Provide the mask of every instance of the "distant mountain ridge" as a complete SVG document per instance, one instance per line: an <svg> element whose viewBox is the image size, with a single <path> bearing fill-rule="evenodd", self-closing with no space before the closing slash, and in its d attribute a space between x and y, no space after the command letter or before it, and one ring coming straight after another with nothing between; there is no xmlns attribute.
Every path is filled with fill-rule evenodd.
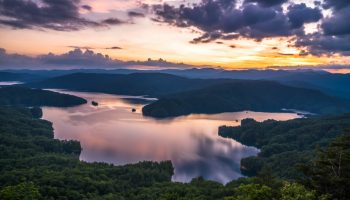
<svg viewBox="0 0 350 200"><path fill-rule="evenodd" d="M248 110L258 111L281 112L281 108L307 111L320 114L327 114L342 113L349 110L349 103L338 98L327 95L317 90L298 87L288 86L275 81L255 80L215 79L193 79L169 74L157 73L110 74L76 73L25 84L30 87L67 89L77 91L106 93L124 95L146 95L159 98L159 100L144 107L143 111L144 115L161 118L178 116L194 113L215 113Z"/></svg>
<svg viewBox="0 0 350 200"><path fill-rule="evenodd" d="M174 75L161 73L144 73L122 74L104 74L82 73L77 73L51 78L43 81L28 83L26 86L40 88L49 88L66 89L78 91L107 93L125 95L146 95L156 97L178 92L191 90L205 87L211 85L231 81L230 79L191 79Z"/></svg>
<svg viewBox="0 0 350 200"><path fill-rule="evenodd" d="M43 78L39 75L33 74L21 73L3 72L0 71L0 81L6 82L7 81L12 81L25 82L36 81L41 79Z"/></svg>
<svg viewBox="0 0 350 200"><path fill-rule="evenodd" d="M85 73L108 74L124 74L124 75L136 73L147 73L151 74L158 73L164 73L194 79L233 79L256 80L272 80L293 86L303 87L312 89L316 89L328 94L333 95L350 100L350 81L350 74L334 74L321 70L302 69L288 70L270 70L272 69L262 70L253 69L245 70L228 70L213 68L188 68L186 69L171 69L149 70L119 69L84 69L62 70L7 70L2 72L17 74L25 74L28 76L40 76L37 80L42 80L46 77L47 78L62 76L74 73ZM0 71L0 81L5 81L2 77ZM23 82L29 82L34 81L33 79L28 81L26 80ZM10 80L11 81L17 81L18 78Z"/></svg>

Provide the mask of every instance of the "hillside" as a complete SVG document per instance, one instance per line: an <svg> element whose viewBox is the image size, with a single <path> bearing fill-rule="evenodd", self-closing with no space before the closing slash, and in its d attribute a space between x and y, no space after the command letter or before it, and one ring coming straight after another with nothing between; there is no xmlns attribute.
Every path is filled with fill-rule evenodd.
<svg viewBox="0 0 350 200"><path fill-rule="evenodd" d="M39 75L35 74L23 73L14 73L10 72L0 71L0 81L16 81L23 82L36 81L42 79L43 79L43 77Z"/></svg>
<svg viewBox="0 0 350 200"><path fill-rule="evenodd" d="M227 138L231 138L243 144L250 146L254 146L262 150L257 157L250 157L242 159L241 164L241 170L243 174L250 176L256 175L264 168L270 168L276 176L291 179L302 176L297 166L308 163L314 158L316 149L325 147L335 138L342 134L344 130L350 128L350 114L338 115L340 116L295 119L287 121L281 121L269 120L262 122L257 122L252 119L246 119L241 122L241 126L235 127L223 126L219 128L219 135ZM350 132L346 133L350 136Z"/></svg>
<svg viewBox="0 0 350 200"><path fill-rule="evenodd" d="M32 89L24 87L12 86L4 87L0 88L0 105L3 106L48 106L65 107L74 106L86 103L88 102L85 99L71 95L63 94L55 92L37 89Z"/></svg>
<svg viewBox="0 0 350 200"><path fill-rule="evenodd" d="M148 162L144 162L132 165L118 166L101 163L88 163L79 161L79 156L81 151L81 147L79 141L61 141L54 138L52 124L47 121L33 118L29 110L25 108L0 107L0 190L8 186L16 188L16 184L22 186L22 190L12 189L14 194L11 194L11 190L0 191L0 199L108 199L118 199L122 196L129 200L135 190L145 187L149 187L155 183L169 182L173 173L173 169L170 162L162 162L158 163ZM30 198L25 196L36 191L36 197Z"/></svg>
<svg viewBox="0 0 350 200"><path fill-rule="evenodd" d="M283 85L279 83L270 81L253 81L233 80L230 82L219 84L196 90L166 96L161 98L157 101L148 105L143 108L143 115L161 118L179 116L194 113L216 113L242 111L247 110L269 112L281 112L282 108L300 110L320 114L324 114L343 113L349 110L349 104L337 98L326 95L316 90L300 88Z"/></svg>
<svg viewBox="0 0 350 200"><path fill-rule="evenodd" d="M140 95L159 96L172 93L205 87L206 86L211 85L217 82L224 82L228 80L222 79L218 80L190 79L169 74L155 73L145 73L121 74L103 74L81 73L76 73L74 74L66 75L48 79L43 81L26 84L31 87L48 88L68 89L70 90L92 92L98 92L114 94L129 95Z"/></svg>
<svg viewBox="0 0 350 200"><path fill-rule="evenodd" d="M291 70L229 70L209 68L194 68L185 70L173 69L155 70L139 71L141 70L123 69L108 70L100 69L83 69L61 70L9 70L0 73L0 81L19 81L26 82L41 81L45 79L73 74L85 73L94 74L126 75L135 74L150 74L152 75L161 73L193 79L207 79L209 83L213 79L230 79L253 80L271 80L286 84L293 86L315 89L330 95L348 99L350 101L350 90L348 86L350 83L350 74L334 74L320 70L307 70L307 69ZM54 84L55 80L49 83L57 86L58 83ZM36 82L37 86L43 83L37 83ZM65 80L59 79L60 82Z"/></svg>

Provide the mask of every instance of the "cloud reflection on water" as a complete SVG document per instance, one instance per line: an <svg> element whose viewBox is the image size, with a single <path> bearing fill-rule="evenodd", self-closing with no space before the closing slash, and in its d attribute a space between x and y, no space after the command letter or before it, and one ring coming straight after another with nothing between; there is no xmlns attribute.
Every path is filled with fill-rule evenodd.
<svg viewBox="0 0 350 200"><path fill-rule="evenodd" d="M239 168L241 158L257 154L258 150L252 147L247 147L233 140L220 137L217 132L220 125L239 125L239 120L249 117L255 118L259 121L270 119L284 120L299 117L295 114L285 113L263 113L247 112L227 113L212 115L193 115L166 120L159 120L143 117L140 111L143 105L137 104L131 104L127 101L122 101L120 96L92 93L68 92L87 99L90 103L93 99L99 103L98 108L88 104L70 108L55 108L47 107L43 108L44 114L43 118L53 122L56 138L80 140L83 150L79 159L91 162L107 162L119 165L147 160L159 161L164 160L172 160L175 170L174 181L188 182L195 177L201 176L207 179L214 180L225 183L241 176ZM132 113L131 108L136 108L138 112Z"/></svg>

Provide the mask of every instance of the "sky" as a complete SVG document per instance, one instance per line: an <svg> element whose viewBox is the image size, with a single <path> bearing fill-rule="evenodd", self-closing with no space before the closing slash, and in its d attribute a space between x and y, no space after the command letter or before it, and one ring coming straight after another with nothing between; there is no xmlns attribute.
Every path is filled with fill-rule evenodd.
<svg viewBox="0 0 350 200"><path fill-rule="evenodd" d="M350 62L350 6L349 0L188 0L0 0L0 68L67 67L71 66L96 68L142 66L168 67L209 66L222 67L226 69L259 68L285 66L348 66Z"/></svg>

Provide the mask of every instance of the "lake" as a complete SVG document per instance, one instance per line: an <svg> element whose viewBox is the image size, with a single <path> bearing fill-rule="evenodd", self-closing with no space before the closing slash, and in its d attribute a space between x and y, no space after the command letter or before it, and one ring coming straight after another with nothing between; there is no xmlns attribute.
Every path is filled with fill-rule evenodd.
<svg viewBox="0 0 350 200"><path fill-rule="evenodd" d="M259 150L253 147L247 147L233 140L218 136L218 127L222 125L239 125L241 120L247 118L253 118L259 121L270 119L285 120L302 117L294 113L272 113L252 112L248 111L207 115L192 115L163 120L158 120L143 116L141 110L146 101L155 100L141 97L122 96L96 93L73 92L54 90L78 96L87 99L90 103L80 106L64 108L43 107L43 118L52 122L55 133L55 138L63 140L76 140L80 141L83 149L79 159L89 162L105 162L120 165L142 161L154 161L171 160L176 170L172 181L188 182L193 178L199 176L224 183L242 176L239 169L241 158L258 154ZM91 101L96 101L98 106L91 105ZM133 113L132 109L137 109Z"/></svg>
<svg viewBox="0 0 350 200"><path fill-rule="evenodd" d="M14 81L0 81L0 86L8 86L13 85L22 84L22 82Z"/></svg>

